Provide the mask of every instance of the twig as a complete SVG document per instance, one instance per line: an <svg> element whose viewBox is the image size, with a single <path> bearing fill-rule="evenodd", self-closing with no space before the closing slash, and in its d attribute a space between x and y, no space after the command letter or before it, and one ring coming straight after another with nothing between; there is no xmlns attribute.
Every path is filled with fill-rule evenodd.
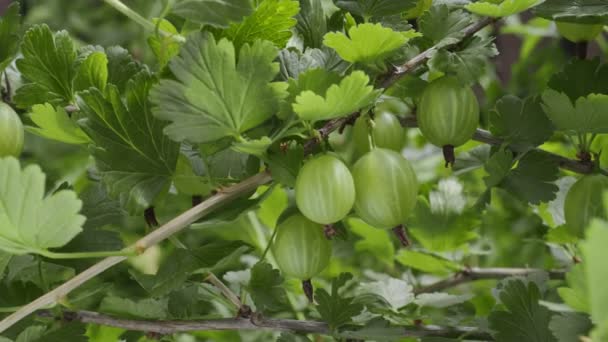
<svg viewBox="0 0 608 342"><path fill-rule="evenodd" d="M325 322L284 319L267 319L258 314L253 315L251 319L237 318L184 321L154 321L122 319L95 312L86 311L68 312L63 312L63 319L69 321L77 321L94 324L115 327L133 331L151 332L166 335L182 332L186 332L210 330L269 330L299 333L321 334L326 335L332 333ZM429 325L430 326L409 326L389 328L398 331L400 337L440 337L453 338L464 336L473 339L490 341L494 339L488 334L471 327L465 327L453 328ZM356 331L344 331L337 334L342 338L366 338L363 333ZM52 311L42 310L37 313L45 317L54 317Z"/></svg>
<svg viewBox="0 0 608 342"><path fill-rule="evenodd" d="M243 304L238 296L231 291L225 284L212 273L209 273L208 277L205 280L209 282L220 290L225 297L239 309L243 306Z"/></svg>
<svg viewBox="0 0 608 342"><path fill-rule="evenodd" d="M512 276L524 276L532 273L541 272L545 272L544 270L531 268L479 268L476 267L463 270L446 279L437 282L427 286L413 290L415 294L435 292L440 291L457 286L461 284L483 279L501 279ZM565 271L559 270L548 270L549 279L562 280L565 278Z"/></svg>
<svg viewBox="0 0 608 342"><path fill-rule="evenodd" d="M181 214L136 242L131 248L141 253L185 228L202 217L211 213L223 205L254 190L259 186L267 183L272 179L267 172L263 172L225 189L196 206ZM99 274L127 259L123 256L105 258L60 286L49 292L23 307L0 322L0 333L35 311L59 301L72 291Z"/></svg>
<svg viewBox="0 0 608 342"><path fill-rule="evenodd" d="M534 150L548 156L556 162L560 168L582 174L589 174L594 172L594 165L591 163L584 162L577 160L564 157L560 155L537 148ZM474 140L487 144L495 146L499 146L503 144L503 140L494 136L489 132L478 128L473 137ZM410 116L402 120L402 124L407 127L418 127L415 117ZM604 170L600 170L600 173L608 175L608 171Z"/></svg>
<svg viewBox="0 0 608 342"><path fill-rule="evenodd" d="M427 61L438 49L446 46L435 45L411 59L403 65L395 67L391 73L378 83L381 85L379 86L386 89L396 82L400 78L409 73ZM355 112L347 116L328 121L323 127L318 130L319 135L321 139L317 138L312 138L304 144L304 148L305 154L310 154L318 144L329 136L329 134L337 129L342 129L346 124L355 122L361 112ZM469 26L464 29L462 39L468 38L488 25L497 20L493 18L485 18Z"/></svg>
<svg viewBox="0 0 608 342"><path fill-rule="evenodd" d="M462 31L463 35L461 40L451 45L442 45L444 46L435 45L416 56L404 64L396 67L394 71L386 77L379 83L382 88L387 88L394 84L401 77L409 73L432 57L435 52L441 48L455 45L459 43L463 40L473 35L485 27L496 21L496 18L485 18L472 24L467 27Z"/></svg>

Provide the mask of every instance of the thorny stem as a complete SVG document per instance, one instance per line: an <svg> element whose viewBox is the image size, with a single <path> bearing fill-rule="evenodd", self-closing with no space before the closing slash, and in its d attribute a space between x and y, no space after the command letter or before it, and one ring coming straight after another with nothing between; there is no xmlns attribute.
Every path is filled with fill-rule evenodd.
<svg viewBox="0 0 608 342"><path fill-rule="evenodd" d="M239 297L219 279L212 273L210 273L205 280L212 284L219 289L224 296L233 304L234 304L237 309L240 309L244 306Z"/></svg>
<svg viewBox="0 0 608 342"><path fill-rule="evenodd" d="M228 188L222 192L210 197L197 206L186 211L144 237L129 248L142 252L182 230L199 219L213 212L221 206L247 194L261 185L268 183L271 179L268 173L262 172ZM21 308L17 311L0 321L0 333L1 333L32 313L44 307L55 304L59 300L65 297L71 292L99 274L112 267L126 260L126 256L113 256L104 259L80 273L70 280Z"/></svg>
<svg viewBox="0 0 608 342"><path fill-rule="evenodd" d="M181 321L165 321L159 320L153 321L124 319L89 311L63 311L59 319L69 322L76 321L98 325L114 327L132 331L137 331L162 335L169 335L184 332L219 330L249 331L256 330L282 331L295 333L328 335L332 333L325 322L287 319L268 319L259 313L253 313L250 318L233 318ZM413 326L397 326L389 328L391 335L404 338L411 337L417 338L428 337L459 338L465 336L470 340L493 341L493 337L489 334L472 327L463 327L455 328L430 325L417 325ZM364 340L370 340L369 336L363 332L345 329L337 333L337 338ZM42 317L56 318L55 314L48 310L40 310L37 314Z"/></svg>
<svg viewBox="0 0 608 342"><path fill-rule="evenodd" d="M442 291L459 285L465 283L483 279L500 279L513 276L523 276L534 273L545 272L544 270L531 268L482 268L475 267L464 269L448 278L439 281L430 285L413 290L415 294L435 292ZM550 279L563 280L566 272L562 270L550 270L548 273Z"/></svg>

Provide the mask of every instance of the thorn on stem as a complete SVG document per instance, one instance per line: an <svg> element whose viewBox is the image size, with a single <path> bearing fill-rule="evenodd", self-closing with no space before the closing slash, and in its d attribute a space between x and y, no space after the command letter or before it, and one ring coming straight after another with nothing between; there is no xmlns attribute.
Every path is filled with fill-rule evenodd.
<svg viewBox="0 0 608 342"><path fill-rule="evenodd" d="M191 199L192 208L193 207L194 207L201 203L202 203L203 199L204 198L200 195L193 195Z"/></svg>
<svg viewBox="0 0 608 342"><path fill-rule="evenodd" d="M144 217L147 224L150 228L155 228L159 226L159 223L156 217L155 211L154 207L148 207L144 212Z"/></svg>
<svg viewBox="0 0 608 342"><path fill-rule="evenodd" d="M313 303L314 301L314 289L310 279L302 281L302 287L304 292L310 303Z"/></svg>
<svg viewBox="0 0 608 342"><path fill-rule="evenodd" d="M450 165L453 167L455 160L454 146L450 145L447 145L443 146L443 153L445 162L445 166L446 168L450 166Z"/></svg>
<svg viewBox="0 0 608 342"><path fill-rule="evenodd" d="M393 228L393 231L395 235L396 235L403 247L409 247L411 244L411 242L406 231L406 229L404 225L400 225L398 226Z"/></svg>
<svg viewBox="0 0 608 342"><path fill-rule="evenodd" d="M237 313L236 318L251 318L253 313L253 311L250 306L243 304L239 309Z"/></svg>

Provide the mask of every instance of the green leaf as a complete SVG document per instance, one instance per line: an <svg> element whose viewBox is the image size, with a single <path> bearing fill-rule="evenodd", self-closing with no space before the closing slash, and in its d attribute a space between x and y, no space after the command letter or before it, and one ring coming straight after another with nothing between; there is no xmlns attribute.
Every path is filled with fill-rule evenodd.
<svg viewBox="0 0 608 342"><path fill-rule="evenodd" d="M504 17L519 13L527 10L543 2L545 0L505 0L499 3L487 1L481 1L470 3L465 6L466 9L471 12L481 16L496 17L494 18Z"/></svg>
<svg viewBox="0 0 608 342"><path fill-rule="evenodd" d="M19 42L20 38L18 34L20 27L20 6L18 2L13 2L5 11L0 19L0 45L3 49L0 49L0 73L4 72L5 69L12 61L19 49Z"/></svg>
<svg viewBox="0 0 608 342"><path fill-rule="evenodd" d="M323 37L327 31L327 22L322 4L323 4L322 0L300 0L300 11L296 16L297 21L296 28L297 31L302 38L304 44L307 48L306 50L321 48L322 46Z"/></svg>
<svg viewBox="0 0 608 342"><path fill-rule="evenodd" d="M274 180L288 187L294 187L296 178L304 159L304 150L302 145L293 141L287 144L287 150L282 150L279 146L276 150L272 150L268 155L267 163Z"/></svg>
<svg viewBox="0 0 608 342"><path fill-rule="evenodd" d="M33 325L35 326L30 326L28 327L20 333L15 342L24 342L39 341L43 336L46 330L46 327L38 325Z"/></svg>
<svg viewBox="0 0 608 342"><path fill-rule="evenodd" d="M93 152L105 183L108 187L110 195L120 199L121 205L132 213L138 213L153 205L155 200L168 189L178 156L179 145L170 140L161 133L165 123L153 117L148 99L148 94L155 81L148 71L138 73L127 85L124 101L115 85L109 85L105 94L95 88L79 93L78 104L86 118L83 122L83 127L95 144Z"/></svg>
<svg viewBox="0 0 608 342"><path fill-rule="evenodd" d="M188 195L208 195L212 191L214 187L209 178L210 177L204 177L195 173L190 160L185 155L180 155L177 162L176 170L172 178L173 180L173 184L180 193Z"/></svg>
<svg viewBox="0 0 608 342"><path fill-rule="evenodd" d="M271 265L265 262L258 262L251 270L251 277L247 289L251 296L256 306L257 311L262 312L276 312L286 308L288 304L287 294L283 285L284 280L279 271L280 270L273 269Z"/></svg>
<svg viewBox="0 0 608 342"><path fill-rule="evenodd" d="M541 106L539 97L532 97L522 100L514 96L508 95L500 99L496 104L496 108L490 112L490 119L489 117L491 131L494 135L503 139L507 142L518 147L521 150L527 147L541 145L551 137L553 132L551 122L545 114Z"/></svg>
<svg viewBox="0 0 608 342"><path fill-rule="evenodd" d="M167 299L150 299L134 300L127 298L123 298L112 296L104 298L100 305L99 310L105 313L135 318L148 319L161 319L166 318L168 309L167 304Z"/></svg>
<svg viewBox="0 0 608 342"><path fill-rule="evenodd" d="M238 22L245 16L250 15L253 10L250 0L179 0L173 7L173 13L195 23L202 24L206 24L217 27L226 27L232 22Z"/></svg>
<svg viewBox="0 0 608 342"><path fill-rule="evenodd" d="M86 324L79 322L71 322L66 324L65 324L56 329L48 331L38 340L41 342L63 342L67 341L74 342L85 342L90 341L86 335ZM27 341L30 342L35 342L33 341Z"/></svg>
<svg viewBox="0 0 608 342"><path fill-rule="evenodd" d="M509 173L514 162L513 158L513 154L507 149L502 148L491 155L489 159L485 162L484 167L485 170L488 175L484 178L484 182L487 188L495 187L501 183Z"/></svg>
<svg viewBox="0 0 608 342"><path fill-rule="evenodd" d="M52 104L47 103L33 106L29 115L31 119L38 127L26 126L26 130L30 132L45 138L59 141L70 144L87 144L92 141L77 124L72 120L61 106L54 108Z"/></svg>
<svg viewBox="0 0 608 342"><path fill-rule="evenodd" d="M24 285L33 284L41 289L45 289L56 284L60 284L74 277L76 271L72 268L48 262L41 261L37 258L31 255L21 255L19 256L13 256L8 266L8 271L5 279L7 283L21 282ZM44 275L43 280L40 276L41 272Z"/></svg>
<svg viewBox="0 0 608 342"><path fill-rule="evenodd" d="M106 189L101 182L93 182L83 190L79 195L83 203L83 206L81 212L87 219L87 220L84 226L85 229L96 229L101 228L107 225L117 225L123 222L127 215L125 211L120 206L119 202L109 197Z"/></svg>
<svg viewBox="0 0 608 342"><path fill-rule="evenodd" d="M162 120L170 120L172 123L165 127L164 132L175 141L185 140L202 143L214 141L227 136L237 137L248 130L259 125L274 115L278 108L281 96L272 82L278 72L278 64L273 62L277 55L277 50L271 43L264 41L256 41L253 45L245 44L240 50L237 64L233 43L225 39L216 42L212 35L207 33L191 37L182 49L180 55L171 61L170 68L178 80L165 79L151 91L151 99L156 106L154 113L156 117Z"/></svg>
<svg viewBox="0 0 608 342"><path fill-rule="evenodd" d="M541 202L548 202L554 199L559 188L553 183L559 178L559 168L557 162L549 155L534 150L529 152L520 160L517 166L501 183L501 188L505 189L513 194L517 197L532 204L538 204Z"/></svg>
<svg viewBox="0 0 608 342"><path fill-rule="evenodd" d="M329 326L332 331L343 325L351 322L353 317L359 314L363 309L362 305L354 302L354 297L343 297L338 293L339 289L345 285L352 277L352 275L347 273L341 273L338 277L333 279L331 285L331 294L323 289L317 289L315 292L315 299L318 304L316 308L322 318Z"/></svg>
<svg viewBox="0 0 608 342"><path fill-rule="evenodd" d="M232 25L222 34L232 41L237 51L245 44L252 44L257 40L264 40L272 42L276 46L280 48L285 46L287 42L291 37L291 29L296 25L297 21L294 17L299 11L299 5L298 1L288 0L263 0L251 15L247 17L240 23Z"/></svg>
<svg viewBox="0 0 608 342"><path fill-rule="evenodd" d="M277 342L311 342L310 338L309 340L305 335L296 335L292 333L282 332L279 336L276 341Z"/></svg>
<svg viewBox="0 0 608 342"><path fill-rule="evenodd" d="M377 295L383 298L390 306L393 310L397 310L409 304L414 301L414 294L412 285L404 280L390 277L379 281L365 283L361 284L361 292Z"/></svg>
<svg viewBox="0 0 608 342"><path fill-rule="evenodd" d="M354 248L358 252L362 252L366 251L383 262L388 266L392 266L394 261L395 249L387 231L373 227L364 222L363 220L355 218L349 218L347 221L349 231L359 236L361 239L355 242Z"/></svg>
<svg viewBox="0 0 608 342"><path fill-rule="evenodd" d="M11 254L44 253L49 248L55 248L63 246L81 232L86 217L78 214L83 204L73 191L61 190L45 197L45 175L37 165L31 165L21 169L18 159L10 157L0 159L0 184L4 184L0 189L0 249Z"/></svg>
<svg viewBox="0 0 608 342"><path fill-rule="evenodd" d="M302 92L296 97L293 105L293 109L302 119L314 121L325 120L335 118L349 114L355 111L372 104L379 94L379 90L374 90L373 86L369 85L369 77L361 71L356 71L342 79L341 83L331 85L325 93L316 93L311 90L306 90Z"/></svg>
<svg viewBox="0 0 608 342"><path fill-rule="evenodd" d="M420 31L425 39L429 39L433 45L443 46L458 43L464 37L463 30L472 23L472 17L461 9L451 10L447 5L443 4L437 6L433 6L420 17L419 21Z"/></svg>
<svg viewBox="0 0 608 342"><path fill-rule="evenodd" d="M466 200L463 194L463 185L454 179L447 179L439 182L437 191L433 191L429 193L430 202L421 196L418 201L412 221L408 226L409 231L415 239L419 241L425 248L435 251L444 251L456 249L468 241L478 236L472 231L478 223L477 215L471 211L464 211Z"/></svg>
<svg viewBox="0 0 608 342"><path fill-rule="evenodd" d="M12 257L12 255L8 253L2 252L0 250L0 282L4 277L4 272Z"/></svg>
<svg viewBox="0 0 608 342"><path fill-rule="evenodd" d="M573 103L580 97L584 97L590 94L608 94L608 64L604 64L600 62L599 57L592 60L587 60L573 59L564 67L562 71L554 75L549 82L548 87L560 93L565 93Z"/></svg>
<svg viewBox="0 0 608 342"><path fill-rule="evenodd" d="M139 284L154 297L159 297L167 294L183 285L186 281L195 271L203 269L209 270L219 265L225 261L237 258L250 249L239 242L233 242L219 241L204 245L193 250L183 249L176 249L166 260L154 276L138 274L132 271L131 275L135 277Z"/></svg>
<svg viewBox="0 0 608 342"><path fill-rule="evenodd" d="M121 94L125 92L125 90L132 79L145 68L129 54L129 51L121 47L116 46L108 48L105 50L108 60L108 82L116 86Z"/></svg>
<svg viewBox="0 0 608 342"><path fill-rule="evenodd" d="M79 67L74 80L74 89L79 90L85 90L91 87L94 87L104 92L108 79L108 59L104 52L94 52L89 54Z"/></svg>
<svg viewBox="0 0 608 342"><path fill-rule="evenodd" d="M549 327L552 333L557 340L557 342L564 342L579 341L581 336L587 336L593 326L592 323L586 315L575 313L566 312L553 316L550 322Z"/></svg>
<svg viewBox="0 0 608 342"><path fill-rule="evenodd" d="M600 94L591 94L586 97L580 97L573 104L566 94L558 92L549 88L542 95L543 102L542 106L545 112L557 129L565 132L569 134L584 133L608 133L608 118L605 114L608 109L608 95Z"/></svg>
<svg viewBox="0 0 608 342"><path fill-rule="evenodd" d="M336 6L352 13L366 18L373 17L391 16L408 10L414 8L416 5L416 0L333 0Z"/></svg>
<svg viewBox="0 0 608 342"><path fill-rule="evenodd" d="M556 341L549 329L549 323L551 319L551 314L548 309L538 303L541 298L540 290L534 282L530 282L526 283L519 279L513 279L506 282L500 294L500 298L505 310L501 310L497 309L493 310L488 319L490 324L490 328L496 332L495 337L497 341L551 342Z"/></svg>
<svg viewBox="0 0 608 342"><path fill-rule="evenodd" d="M147 40L148 44L155 56L159 65L159 69L163 69L173 57L178 54L181 46L180 42L176 41L172 36L165 36L158 34L149 37ZM165 19L160 19L158 26L159 29L167 33L174 35L178 35L179 33L173 24L169 21ZM156 19L153 23L157 24L159 19Z"/></svg>
<svg viewBox="0 0 608 342"><path fill-rule="evenodd" d="M459 269L458 265L448 260L440 258L430 254L421 252L403 249L396 255L395 260L404 266L409 267L428 273L440 275L446 275Z"/></svg>
<svg viewBox="0 0 608 342"><path fill-rule="evenodd" d="M331 32L326 34L323 41L324 45L334 49L343 59L351 63L374 64L381 62L413 38L421 36L421 34L413 30L402 32L397 32L380 24L364 23L350 28L348 32L348 36L340 32Z"/></svg>
<svg viewBox="0 0 608 342"><path fill-rule="evenodd" d="M606 221L594 220L586 232L586 239L581 245L582 254L585 261L584 267L585 271L588 293L588 301L590 308L591 317L594 322L603 323L608 322L608 306L605 305L608 303L608 289L606 285L608 282L608 270L605 266L606 243L608 240L608 224Z"/></svg>
<svg viewBox="0 0 608 342"><path fill-rule="evenodd" d="M435 71L439 71L446 74L454 74L462 83L471 84L476 82L478 78L484 74L486 65L488 58L495 57L498 53L492 38L482 38L478 36L474 36L465 42L462 49L458 51L452 51L445 49L441 49L434 54L428 62L429 67Z"/></svg>
<svg viewBox="0 0 608 342"><path fill-rule="evenodd" d="M573 309L581 312L590 313L590 307L588 287L584 267L583 265L577 264L570 269L570 270L566 275L566 281L569 287L561 287L557 289L559 295L565 303Z"/></svg>
<svg viewBox="0 0 608 342"><path fill-rule="evenodd" d="M605 24L608 20L608 5L605 1L591 0L578 0L574 1L570 0L546 0L544 3L534 9L534 13L539 16L549 19L559 21L563 21L590 24Z"/></svg>
<svg viewBox="0 0 608 342"><path fill-rule="evenodd" d="M74 87L73 80L76 73L74 66L77 54L73 43L67 32L61 31L53 35L49 27L45 25L37 25L27 31L21 45L22 58L17 60L17 66L23 77L30 81L18 89L14 99L16 105L21 108L27 108L33 105L47 102L55 106L65 106L74 102Z"/></svg>

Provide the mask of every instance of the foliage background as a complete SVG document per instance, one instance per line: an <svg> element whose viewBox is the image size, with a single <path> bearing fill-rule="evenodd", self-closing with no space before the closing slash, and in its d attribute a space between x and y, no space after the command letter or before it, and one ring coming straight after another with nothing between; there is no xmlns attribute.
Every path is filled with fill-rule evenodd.
<svg viewBox="0 0 608 342"><path fill-rule="evenodd" d="M469 212L463 214L462 226L445 239L457 240L470 233L477 237L465 248L447 252L433 251L416 244L412 249L401 249L387 232L371 228L358 219L348 219L346 224L350 232L346 240L334 242L334 257L329 268L314 281L315 287L329 289L331 279L349 271L372 292L383 295L392 303L407 303L413 299L413 292L404 290L405 282L417 287L442 279L464 266L493 267L527 267L545 269L561 268L572 265L573 252L546 238L551 226L561 220L561 203L576 174L561 171L557 200L532 207L509 192L499 188L492 189L492 202L482 217ZM576 52L576 46L558 37L553 23L525 14L510 17L493 27L500 56L489 60L476 90L482 105L482 128L487 128L489 114L498 99L508 94L523 98L541 93L553 75L559 72ZM228 316L231 312L230 305L211 289L192 282L160 300L150 299L145 287L145 274L153 273L166 262L176 260L176 249L168 243L150 250L144 256L108 271L79 290L72 305L83 307L98 307L102 311L121 315L151 318ZM148 230L140 217L129 216L114 202L108 200L90 170L91 160L88 150L28 135L22 162L39 164L47 175L47 189L56 189L71 186L85 199L85 211L105 210L112 214L103 218L103 233L87 240L74 242L74 246L91 245L100 250L116 249L133 241ZM212 268L237 293L244 293L251 276L251 267L265 248L282 208L286 207L292 193L275 186L259 208L234 215L250 204L245 202L236 204L233 212L224 212L180 235L180 239L188 246L199 246L223 240L226 245L221 250L234 250L234 256ZM146 43L147 34L142 28L100 1L90 0L23 0L26 26L45 22L54 30L66 29L80 45L120 45L127 48L135 58L150 65L157 63ZM410 129L405 154L414 165L418 176L424 183L422 195L434 194L438 201L444 200L459 211L473 207L486 190L483 168L476 165L474 152L487 154L489 149L473 141L458 149L460 162L453 171L444 169L440 150L426 143L415 129ZM451 290L449 300L459 304L443 307L446 299L439 296L427 298L438 303L383 314L394 322L411 323L414 317L445 325L476 325L496 309L496 280L482 280ZM91 261L41 261L31 256L12 257L0 287L0 307L17 306L32 300L90 265ZM266 341L275 337L271 332L204 332L174 337L176 341L221 340ZM309 308L296 280L286 279L290 305L299 317L319 318L317 313ZM191 197L170 193L157 213L159 220L163 222L190 207ZM124 1L145 18L158 17L163 9L160 1ZM541 148L572 158L576 158L576 152L564 137L557 134ZM107 341L123 332L111 328L87 327L90 341ZM543 285L543 301L561 303L557 290L560 282L537 282ZM608 52L608 43L601 37L589 47L589 57L598 56L603 60ZM233 173L250 174L243 160L230 164ZM6 336L13 339L35 317L10 330ZM244 241L255 248L248 251L226 241ZM130 333L122 337L130 341L144 341L142 334ZM289 310L277 310L281 316L293 317ZM360 290L350 286L346 292L355 293ZM39 266L47 278L40 279Z"/></svg>

